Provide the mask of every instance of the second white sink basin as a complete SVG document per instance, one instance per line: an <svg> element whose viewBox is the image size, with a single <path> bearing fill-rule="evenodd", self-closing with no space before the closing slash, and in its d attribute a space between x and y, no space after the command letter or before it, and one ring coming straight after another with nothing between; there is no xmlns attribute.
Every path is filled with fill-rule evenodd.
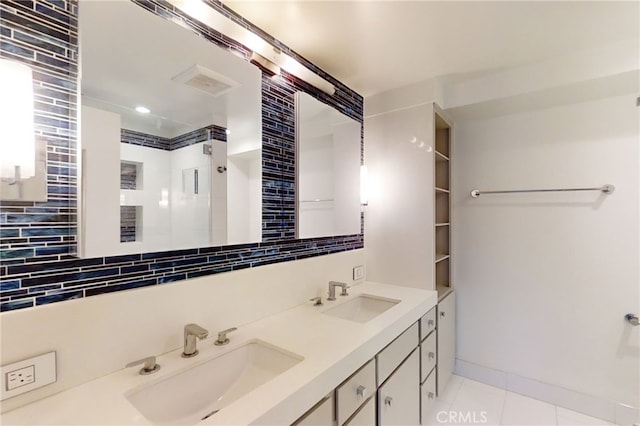
<svg viewBox="0 0 640 426"><path fill-rule="evenodd" d="M391 308L400 302L400 300L386 298L364 294L362 294L347 302L327 310L322 313L344 319L356 322L365 323Z"/></svg>
<svg viewBox="0 0 640 426"><path fill-rule="evenodd" d="M259 340L253 340L231 351L168 377L129 392L126 397L145 418L155 424L194 424L216 413L224 407L302 361L302 357Z"/></svg>

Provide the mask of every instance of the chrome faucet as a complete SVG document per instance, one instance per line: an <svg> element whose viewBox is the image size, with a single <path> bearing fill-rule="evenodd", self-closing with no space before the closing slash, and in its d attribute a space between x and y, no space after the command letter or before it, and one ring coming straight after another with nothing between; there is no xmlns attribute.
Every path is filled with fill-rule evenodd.
<svg viewBox="0 0 640 426"><path fill-rule="evenodd" d="M196 345L197 339L205 339L208 335L208 331L196 324L191 323L184 326L184 349L182 355L183 358L187 358L191 357L196 356L199 352Z"/></svg>
<svg viewBox="0 0 640 426"><path fill-rule="evenodd" d="M340 294L342 296L348 296L347 288L348 290L349 286L345 283L334 281L330 281L329 284L329 291L327 300L332 301L336 301L335 292L336 287L341 287L342 290Z"/></svg>

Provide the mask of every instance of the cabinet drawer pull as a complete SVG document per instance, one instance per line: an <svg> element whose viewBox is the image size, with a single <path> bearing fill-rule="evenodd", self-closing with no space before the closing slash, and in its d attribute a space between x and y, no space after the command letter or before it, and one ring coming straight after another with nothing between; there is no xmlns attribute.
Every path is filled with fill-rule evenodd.
<svg viewBox="0 0 640 426"><path fill-rule="evenodd" d="M384 404L389 407L391 407L392 403L392 397L387 396L386 398L385 396Z"/></svg>
<svg viewBox="0 0 640 426"><path fill-rule="evenodd" d="M359 385L356 389L357 396L363 398L366 396L367 390L365 386Z"/></svg>
<svg viewBox="0 0 640 426"><path fill-rule="evenodd" d="M433 392L428 392L428 395L427 395L429 399L434 399L434 395L435 396Z"/></svg>
<svg viewBox="0 0 640 426"><path fill-rule="evenodd" d="M446 314L443 310L443 312L440 312L440 317L443 318L447 315Z"/></svg>
<svg viewBox="0 0 640 426"><path fill-rule="evenodd" d="M429 352L428 354L428 358L430 359L434 359L435 357L435 353L433 352Z"/></svg>

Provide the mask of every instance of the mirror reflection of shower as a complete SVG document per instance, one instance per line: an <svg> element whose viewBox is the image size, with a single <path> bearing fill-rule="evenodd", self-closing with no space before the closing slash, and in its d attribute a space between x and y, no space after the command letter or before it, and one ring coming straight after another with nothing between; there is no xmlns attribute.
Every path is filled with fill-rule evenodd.
<svg viewBox="0 0 640 426"><path fill-rule="evenodd" d="M82 68L81 127L84 178L82 186L82 257L92 257L227 245L262 241L261 73L255 66L179 26L150 13L132 2L82 2L80 28ZM106 48L115 44L121 46L118 51L105 54ZM118 27L103 27L104 20L119 22Z"/></svg>

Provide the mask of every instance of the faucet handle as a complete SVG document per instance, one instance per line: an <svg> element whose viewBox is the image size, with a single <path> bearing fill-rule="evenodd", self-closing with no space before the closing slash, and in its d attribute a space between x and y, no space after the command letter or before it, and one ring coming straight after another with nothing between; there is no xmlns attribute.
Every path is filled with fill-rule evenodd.
<svg viewBox="0 0 640 426"><path fill-rule="evenodd" d="M132 367L144 363L144 367L139 370L139 374L144 375L152 374L156 372L160 369L160 365L156 363L156 356L150 356L128 363L125 368Z"/></svg>
<svg viewBox="0 0 640 426"><path fill-rule="evenodd" d="M218 346L224 345L228 344L230 340L228 339L227 334L237 330L237 327L231 327L233 328L226 329L219 332L218 333L218 337L214 344Z"/></svg>
<svg viewBox="0 0 640 426"><path fill-rule="evenodd" d="M197 324L191 323L184 326L184 333L193 335L199 338L199 339L203 339L207 337L208 335L208 330L207 330Z"/></svg>
<svg viewBox="0 0 640 426"><path fill-rule="evenodd" d="M323 305L322 298L321 296L316 296L318 297L314 297L308 300L314 302L313 306L316 306Z"/></svg>
<svg viewBox="0 0 640 426"><path fill-rule="evenodd" d="M342 289L340 295L341 296L347 296L349 295L347 291L348 287L349 288L351 287L345 284L341 287Z"/></svg>

